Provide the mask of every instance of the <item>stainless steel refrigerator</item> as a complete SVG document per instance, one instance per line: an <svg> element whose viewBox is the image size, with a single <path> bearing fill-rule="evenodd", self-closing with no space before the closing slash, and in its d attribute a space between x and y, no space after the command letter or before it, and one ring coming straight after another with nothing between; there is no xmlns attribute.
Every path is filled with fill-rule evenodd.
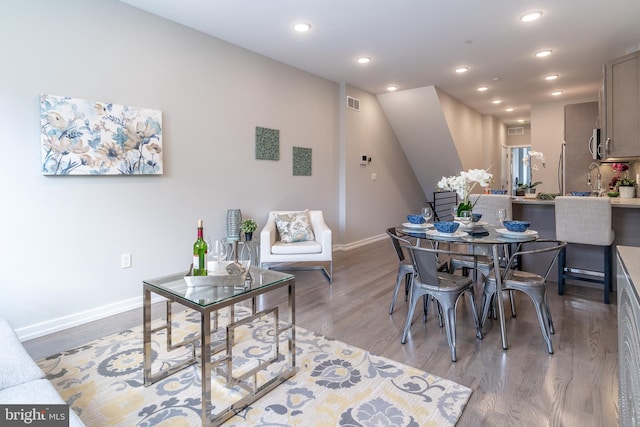
<svg viewBox="0 0 640 427"><path fill-rule="evenodd" d="M593 162L599 163L592 154L593 148L597 149L597 142L592 139L597 138L598 118L598 102L590 102L566 105L564 111L564 141L558 169L558 174L562 195L575 191L590 191L591 189L588 184L589 168ZM591 178L594 189L596 184L597 169L593 169ZM602 181L603 188L608 184Z"/></svg>

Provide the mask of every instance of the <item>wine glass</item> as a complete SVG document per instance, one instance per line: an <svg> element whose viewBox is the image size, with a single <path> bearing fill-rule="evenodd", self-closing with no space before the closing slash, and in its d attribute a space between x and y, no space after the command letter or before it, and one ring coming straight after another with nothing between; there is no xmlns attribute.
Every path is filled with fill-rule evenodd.
<svg viewBox="0 0 640 427"><path fill-rule="evenodd" d="M453 218L453 220L457 220L458 208L456 205L452 205L451 207L451 211Z"/></svg>
<svg viewBox="0 0 640 427"><path fill-rule="evenodd" d="M215 261L219 262L224 261L227 255L227 248L226 239L216 239L212 241L208 237L208 241L207 243L211 242L213 244L209 246L209 254Z"/></svg>
<svg viewBox="0 0 640 427"><path fill-rule="evenodd" d="M500 208L496 210L496 218L500 224L501 225L503 225L503 222L506 218L506 209L502 208Z"/></svg>
<svg viewBox="0 0 640 427"><path fill-rule="evenodd" d="M428 221L432 218L433 212L431 208L427 206L428 207L423 207L421 211L421 214L425 221L426 222L430 222Z"/></svg>

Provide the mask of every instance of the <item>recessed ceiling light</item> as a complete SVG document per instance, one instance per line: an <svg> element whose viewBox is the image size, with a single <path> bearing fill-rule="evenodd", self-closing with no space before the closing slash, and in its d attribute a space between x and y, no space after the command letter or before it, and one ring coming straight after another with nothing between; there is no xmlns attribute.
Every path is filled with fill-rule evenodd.
<svg viewBox="0 0 640 427"><path fill-rule="evenodd" d="M468 71L469 71L470 68L467 66L460 66L458 67L457 67L453 70L457 73L464 73Z"/></svg>
<svg viewBox="0 0 640 427"><path fill-rule="evenodd" d="M306 32L310 30L311 28L311 24L304 22L306 23L295 23L293 27L295 31L300 32Z"/></svg>
<svg viewBox="0 0 640 427"><path fill-rule="evenodd" d="M535 55L536 57L541 58L546 57L552 54L554 52L550 49L547 49L536 52Z"/></svg>
<svg viewBox="0 0 640 427"><path fill-rule="evenodd" d="M546 76L545 75L544 79L550 81L555 80L560 76L557 74L551 74Z"/></svg>
<svg viewBox="0 0 640 427"><path fill-rule="evenodd" d="M488 90L490 88L487 86L481 86L477 88L477 91L483 92Z"/></svg>
<svg viewBox="0 0 640 427"><path fill-rule="evenodd" d="M505 109L506 112L510 112L514 111L514 108L510 107Z"/></svg>
<svg viewBox="0 0 640 427"><path fill-rule="evenodd" d="M388 91L392 92L397 90L398 88L399 87L395 85L391 85L387 87L387 91Z"/></svg>
<svg viewBox="0 0 640 427"><path fill-rule="evenodd" d="M359 57L355 60L359 63L362 64L366 64L372 61L370 57Z"/></svg>
<svg viewBox="0 0 640 427"><path fill-rule="evenodd" d="M520 122L521 124L525 123L525 120L523 119L519 119L517 120L519 124Z"/></svg>
<svg viewBox="0 0 640 427"><path fill-rule="evenodd" d="M502 103L502 100L498 99L494 100L491 102L494 104L498 104Z"/></svg>
<svg viewBox="0 0 640 427"><path fill-rule="evenodd" d="M564 92L560 90L556 91L551 92L551 95L556 96L558 96L562 94Z"/></svg>
<svg viewBox="0 0 640 427"><path fill-rule="evenodd" d="M523 22L530 22L538 20L543 14L543 12L541 11L533 11L521 16L520 19Z"/></svg>

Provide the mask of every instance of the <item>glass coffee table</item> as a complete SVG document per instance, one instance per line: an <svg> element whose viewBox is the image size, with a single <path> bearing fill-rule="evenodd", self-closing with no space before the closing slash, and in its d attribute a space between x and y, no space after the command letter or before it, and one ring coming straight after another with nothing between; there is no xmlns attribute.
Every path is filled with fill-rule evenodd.
<svg viewBox="0 0 640 427"><path fill-rule="evenodd" d="M185 278L184 273L143 281L143 326L144 384L148 386L200 361L202 391L202 405L201 418L203 426L220 424L294 375L296 371L295 360L295 276L285 273L251 267L249 276L244 274L230 275L220 271L205 278ZM274 353L263 359L250 369L235 375L232 362L236 330L252 322L267 317L273 318ZM166 329L167 352L191 346L191 357L172 367L152 373L152 351L151 334ZM197 336L174 344L172 337L172 303L176 303L200 313L200 331ZM226 376L226 388L243 389L243 395L223 410L212 414L212 373ZM288 288L288 315L286 321L280 320L278 305L256 312L256 297L269 293L282 288ZM283 358L278 342L282 334L286 334L288 352L285 367L260 385L257 374ZM164 324L152 328L151 303L152 293L166 298L167 315ZM235 305L244 301L251 301L251 314L236 320ZM229 307L229 323L222 328L218 328L218 310ZM212 332L221 332L225 332L225 339L212 348ZM196 350L200 342L199 359Z"/></svg>

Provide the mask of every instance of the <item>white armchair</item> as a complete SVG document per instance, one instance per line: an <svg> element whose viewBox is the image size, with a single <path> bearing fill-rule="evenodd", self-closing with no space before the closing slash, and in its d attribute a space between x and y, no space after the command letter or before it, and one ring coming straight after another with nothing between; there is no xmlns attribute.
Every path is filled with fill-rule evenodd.
<svg viewBox="0 0 640 427"><path fill-rule="evenodd" d="M332 232L325 223L322 211L318 210L309 210L308 213L315 240L305 241L299 241L288 243L282 242L275 222L274 215L290 214L301 211L270 211L265 225L260 234L260 268L283 269L290 270L313 269L320 269L331 284L332 282ZM303 263L317 263L323 263L319 265L289 266L281 267L276 264ZM329 270L325 269L328 262Z"/></svg>

